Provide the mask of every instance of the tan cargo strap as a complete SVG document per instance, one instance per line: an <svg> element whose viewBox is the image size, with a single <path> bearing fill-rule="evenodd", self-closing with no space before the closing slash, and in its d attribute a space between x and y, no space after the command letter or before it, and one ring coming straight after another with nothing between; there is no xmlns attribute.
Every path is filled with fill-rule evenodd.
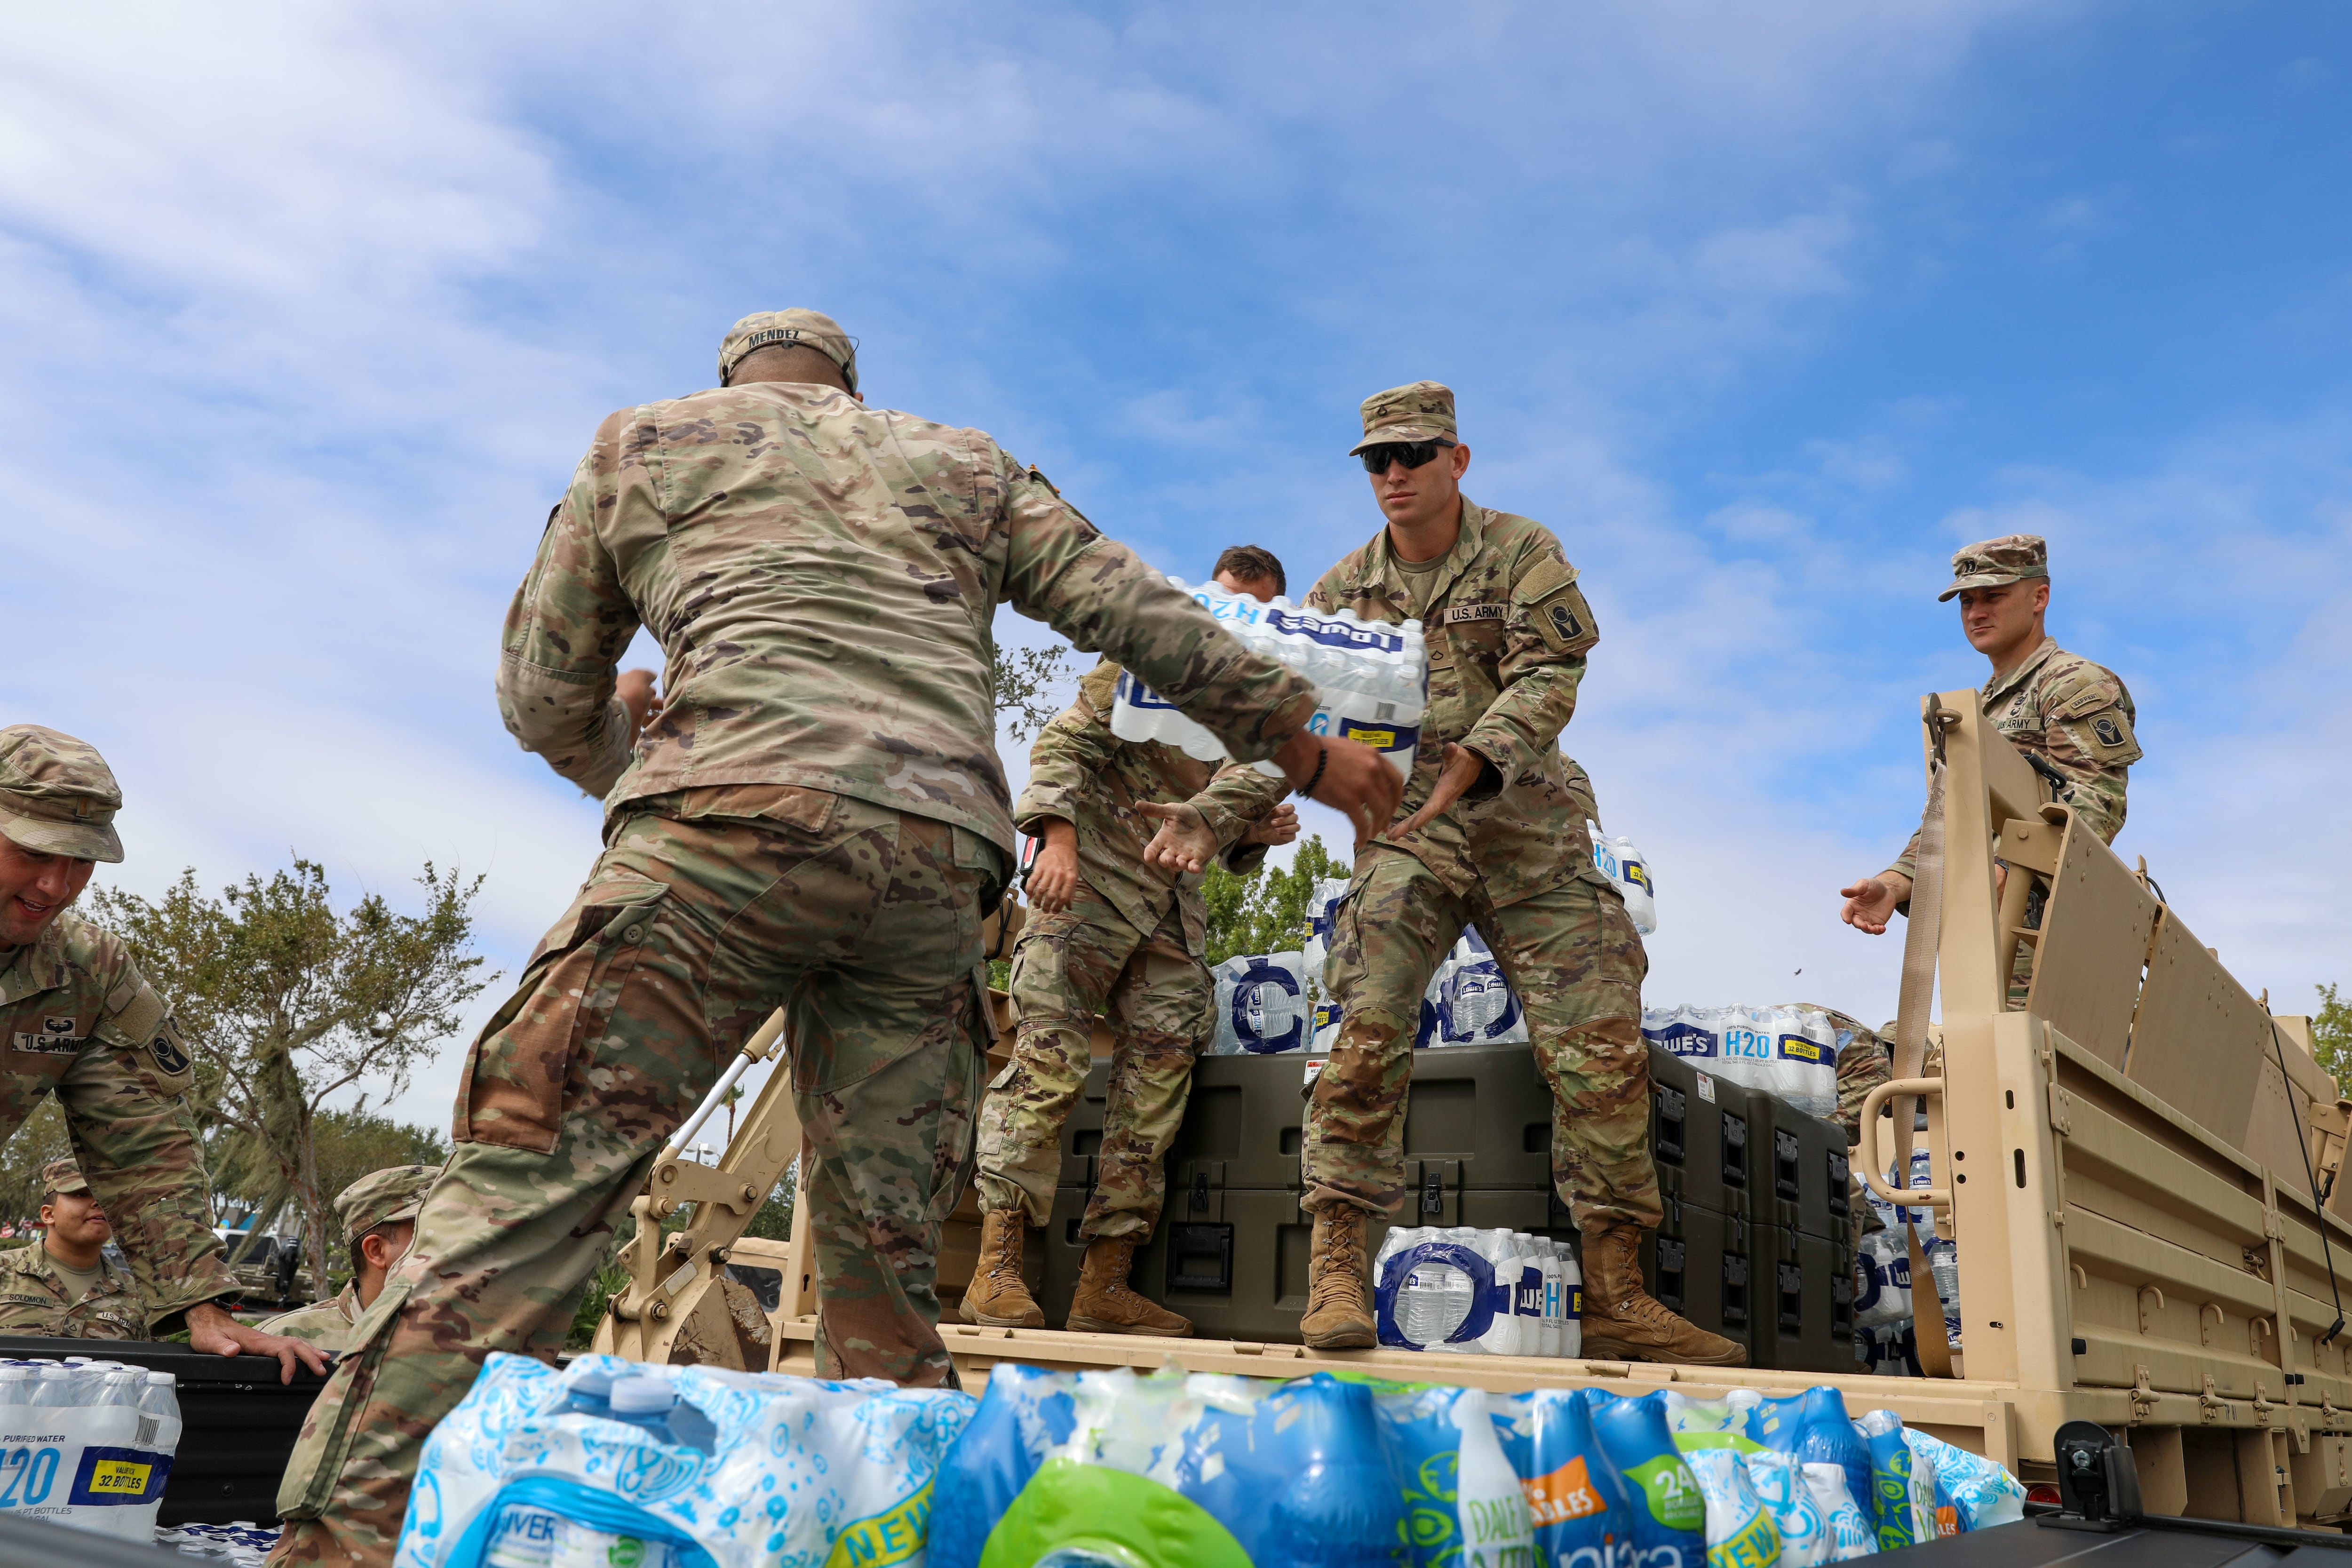
<svg viewBox="0 0 2352 1568"><path fill-rule="evenodd" d="M1919 831L1903 960L1893 1078L1904 1080L1921 1077L1939 952L1946 846L1946 714L1932 693L1923 700L1922 713L1930 741L1929 787ZM1906 1225L1916 1350L1923 1371L1930 1377L1953 1377L1941 1299L1913 1223ZM1906 1096L1894 1100L1895 1186L1909 1190L1913 1134L1923 1099ZM1923 1299L1935 1304L1932 1330L1920 1305Z"/></svg>

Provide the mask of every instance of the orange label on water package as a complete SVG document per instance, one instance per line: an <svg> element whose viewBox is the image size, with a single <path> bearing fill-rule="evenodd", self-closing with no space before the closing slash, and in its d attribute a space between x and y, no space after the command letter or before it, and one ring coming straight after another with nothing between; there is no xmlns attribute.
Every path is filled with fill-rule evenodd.
<svg viewBox="0 0 2352 1568"><path fill-rule="evenodd" d="M1585 1458L1580 1455L1549 1474L1522 1481L1533 1523L1539 1527L1561 1523L1603 1511L1605 1506L1591 1484Z"/></svg>

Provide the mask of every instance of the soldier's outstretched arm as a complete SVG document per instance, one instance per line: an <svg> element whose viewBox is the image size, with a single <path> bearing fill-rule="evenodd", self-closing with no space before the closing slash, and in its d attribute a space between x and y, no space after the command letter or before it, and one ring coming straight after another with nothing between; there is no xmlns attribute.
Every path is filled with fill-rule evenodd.
<svg viewBox="0 0 2352 1568"><path fill-rule="evenodd" d="M636 729L630 709L617 692L617 663L639 627L638 615L623 589L616 565L592 524L600 514L620 519L648 506L646 469L629 456L636 428L632 409L607 417L578 467L564 499L552 510L532 565L516 594L506 618L496 688L501 719L523 748L542 756L555 772L594 796L605 794L629 763Z"/></svg>
<svg viewBox="0 0 2352 1568"><path fill-rule="evenodd" d="M999 451L999 479L1010 548L1003 592L1020 612L1047 622L1082 651L1106 651L1188 716L1212 731L1237 761L1275 760L1294 787L1344 812L1355 822L1360 844L1392 815L1402 784L1376 751L1355 742L1309 735L1305 727L1318 704L1313 688L1280 663L1244 648L1192 600L1124 546L1097 530L1034 470L1023 468Z"/></svg>

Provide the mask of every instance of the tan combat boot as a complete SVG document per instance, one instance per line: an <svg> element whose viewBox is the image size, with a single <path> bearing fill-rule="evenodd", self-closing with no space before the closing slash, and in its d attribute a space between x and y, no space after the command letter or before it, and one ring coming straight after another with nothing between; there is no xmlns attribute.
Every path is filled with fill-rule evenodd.
<svg viewBox="0 0 2352 1568"><path fill-rule="evenodd" d="M1132 1289L1128 1282L1137 1239L1130 1237L1091 1240L1084 1256L1081 1275L1066 1324L1068 1330L1171 1337L1191 1337L1194 1327L1188 1319L1164 1309Z"/></svg>
<svg viewBox="0 0 2352 1568"><path fill-rule="evenodd" d="M1022 1261L1026 1219L1018 1208L984 1212L982 1237L974 1276L961 1303L960 1314L966 1322L985 1326L1042 1328L1045 1318L1022 1279Z"/></svg>
<svg viewBox="0 0 2352 1568"><path fill-rule="evenodd" d="M1376 1322L1367 1305L1368 1292L1365 1247L1366 1211L1350 1205L1336 1204L1315 1211L1309 1262L1309 1303L1300 1326L1305 1344L1318 1350L1370 1349L1377 1342Z"/></svg>
<svg viewBox="0 0 2352 1568"><path fill-rule="evenodd" d="M1748 1351L1738 1343L1700 1329L1667 1310L1643 1289L1638 1255L1643 1228L1631 1222L1614 1221L1585 1226L1581 1252L1583 1305L1581 1357L1586 1359L1639 1361L1705 1366L1747 1365Z"/></svg>

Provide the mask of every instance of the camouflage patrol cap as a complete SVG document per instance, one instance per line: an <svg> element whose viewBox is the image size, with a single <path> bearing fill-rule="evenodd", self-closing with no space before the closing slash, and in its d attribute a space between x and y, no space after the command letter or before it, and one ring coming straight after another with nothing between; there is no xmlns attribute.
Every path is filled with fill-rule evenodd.
<svg viewBox="0 0 2352 1568"><path fill-rule="evenodd" d="M1954 581L1938 596L1939 602L1949 600L1964 590L2003 585L2029 579L2048 579L2046 540L2039 536L2014 534L1971 544L1952 556Z"/></svg>
<svg viewBox="0 0 2352 1568"><path fill-rule="evenodd" d="M61 1194L87 1194L90 1190L75 1160L69 1155L47 1162L41 1168L42 1193L45 1199L50 1195Z"/></svg>
<svg viewBox="0 0 2352 1568"><path fill-rule="evenodd" d="M1361 404L1363 437L1349 455L1360 454L1369 446L1384 443L1441 442L1453 445L1458 441L1454 395L1449 387L1433 381L1422 381L1374 394Z"/></svg>
<svg viewBox="0 0 2352 1568"><path fill-rule="evenodd" d="M773 346L800 346L816 349L839 365L851 393L858 390L858 376L856 361L856 341L849 337L830 316L812 310L796 308L750 314L737 321L724 337L719 352L719 373L721 384L727 384L736 365L755 350Z"/></svg>
<svg viewBox="0 0 2352 1568"><path fill-rule="evenodd" d="M119 786L99 752L84 742L39 725L19 724L0 729L0 833L26 849L89 860L121 862L124 857L112 821L122 802Z"/></svg>
<svg viewBox="0 0 2352 1568"><path fill-rule="evenodd" d="M337 1195L334 1206L348 1240L355 1242L369 1231L383 1224L414 1218L419 1211L424 1195L441 1168L423 1163L384 1168L360 1178Z"/></svg>

